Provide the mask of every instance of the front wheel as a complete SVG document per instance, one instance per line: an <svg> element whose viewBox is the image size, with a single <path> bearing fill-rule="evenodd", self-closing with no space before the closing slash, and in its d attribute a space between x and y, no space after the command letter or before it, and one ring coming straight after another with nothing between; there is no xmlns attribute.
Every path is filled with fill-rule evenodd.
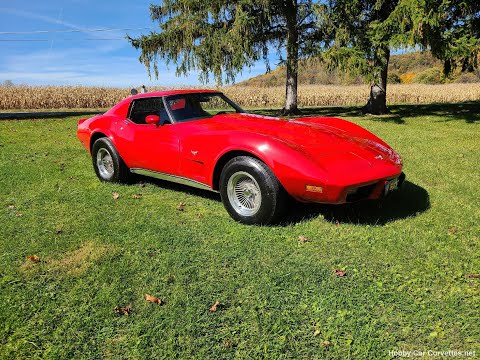
<svg viewBox="0 0 480 360"><path fill-rule="evenodd" d="M239 156L229 161L225 166L222 171L220 179L220 194L225 207L231 217L240 222L247 224L268 224L277 221L286 210L287 194L278 180L266 164L255 158L244 156Z"/></svg>
<svg viewBox="0 0 480 360"><path fill-rule="evenodd" d="M118 153L110 139L104 137L96 140L92 148L92 160L94 169L99 179L106 182L128 183L130 179L130 171Z"/></svg>

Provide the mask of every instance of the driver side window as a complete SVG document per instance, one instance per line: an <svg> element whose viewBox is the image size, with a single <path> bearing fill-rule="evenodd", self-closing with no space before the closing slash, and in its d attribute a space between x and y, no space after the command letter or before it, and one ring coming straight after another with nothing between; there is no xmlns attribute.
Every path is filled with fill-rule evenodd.
<svg viewBox="0 0 480 360"><path fill-rule="evenodd" d="M134 100L131 106L128 117L131 121L137 124L146 124L145 119L149 115L158 115L162 119L168 119L168 116L166 112L164 106L162 97L154 97L150 98L138 99ZM169 124L169 121L165 122Z"/></svg>

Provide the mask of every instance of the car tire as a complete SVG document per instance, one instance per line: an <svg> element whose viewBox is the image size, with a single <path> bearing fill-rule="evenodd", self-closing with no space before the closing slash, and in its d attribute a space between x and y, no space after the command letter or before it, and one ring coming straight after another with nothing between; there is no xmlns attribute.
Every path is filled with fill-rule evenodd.
<svg viewBox="0 0 480 360"><path fill-rule="evenodd" d="M266 164L255 158L247 156L240 156L232 159L226 163L221 173L219 187L222 201L227 211L233 219L245 224L269 224L278 221L286 211L288 196L285 190L276 177Z"/></svg>
<svg viewBox="0 0 480 360"><path fill-rule="evenodd" d="M111 141L111 140L106 137L102 137L95 141L92 148L92 160L94 169L96 174L101 181L119 183L128 183L131 178L131 174L129 169L126 165Z"/></svg>

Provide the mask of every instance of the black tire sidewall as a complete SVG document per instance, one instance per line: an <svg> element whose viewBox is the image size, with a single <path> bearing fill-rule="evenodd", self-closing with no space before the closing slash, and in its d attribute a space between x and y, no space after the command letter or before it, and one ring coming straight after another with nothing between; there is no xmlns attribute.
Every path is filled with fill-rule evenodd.
<svg viewBox="0 0 480 360"><path fill-rule="evenodd" d="M117 151L109 138L104 137L96 140L92 148L92 161L95 172L97 176L101 181L106 182L123 182L122 174L122 170L123 163ZM108 179L102 177L99 171L97 164L97 155L98 151L103 148L106 149L110 154L112 158L114 170L114 173L112 177Z"/></svg>
<svg viewBox="0 0 480 360"><path fill-rule="evenodd" d="M222 201L227 211L234 220L247 224L268 224L272 222L277 212L277 207L279 206L278 199L279 186L278 181L264 163L254 158L245 156L241 156L230 160L225 166L221 174L219 187ZM232 206L228 197L227 190L228 181L233 174L240 171L244 171L251 175L257 182L261 192L262 200L259 210L254 215L246 216L239 214Z"/></svg>

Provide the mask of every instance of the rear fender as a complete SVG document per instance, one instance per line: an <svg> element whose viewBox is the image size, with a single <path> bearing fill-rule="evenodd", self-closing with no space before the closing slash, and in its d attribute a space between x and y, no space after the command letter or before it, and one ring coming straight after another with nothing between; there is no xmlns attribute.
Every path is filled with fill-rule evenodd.
<svg viewBox="0 0 480 360"><path fill-rule="evenodd" d="M116 140L113 130L116 118L109 116L99 116L85 120L79 126L79 132L80 128L86 125L85 130L88 135L88 150L91 152L93 144L98 138L103 137L108 137L116 148Z"/></svg>

